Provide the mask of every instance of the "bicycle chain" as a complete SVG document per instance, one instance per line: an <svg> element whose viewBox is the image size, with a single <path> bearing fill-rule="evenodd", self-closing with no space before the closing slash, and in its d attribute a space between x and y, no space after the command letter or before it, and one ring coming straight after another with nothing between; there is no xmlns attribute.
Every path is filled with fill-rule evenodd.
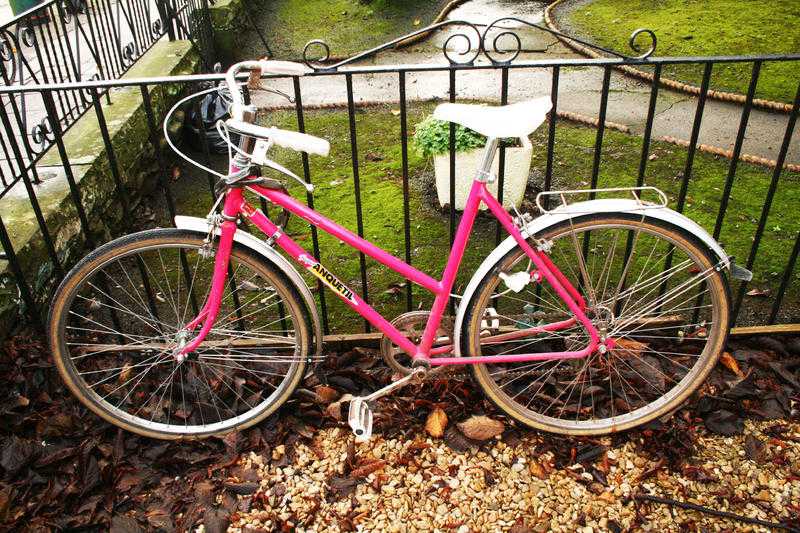
<svg viewBox="0 0 800 533"><path fill-rule="evenodd" d="M433 368L423 375L423 381L428 381L435 378L456 379L462 380L471 376L471 372L465 371L457 372L446 366L441 366ZM565 375L573 372L563 368L562 370L542 370L520 371L512 371L501 374L504 377L514 377L528 375L536 375L540 376L546 373L553 375ZM465 366L472 366L470 365L462 365Z"/></svg>
<svg viewBox="0 0 800 533"><path fill-rule="evenodd" d="M441 378L446 379L451 379L464 380L468 378L472 375L470 371L462 371L458 372L453 370L453 366L434 366L429 369L422 377L423 382ZM504 376L513 377L525 375L541 375L547 372L546 370L532 370L530 371L513 371L502 374ZM570 371L565 369L558 371L550 371L551 374L564 374ZM458 365L465 368L473 365Z"/></svg>

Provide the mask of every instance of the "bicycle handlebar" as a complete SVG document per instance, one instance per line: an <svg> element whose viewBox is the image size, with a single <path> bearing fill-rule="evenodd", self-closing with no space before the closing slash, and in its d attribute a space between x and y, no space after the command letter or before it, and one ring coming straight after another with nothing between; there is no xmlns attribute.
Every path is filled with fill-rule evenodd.
<svg viewBox="0 0 800 533"><path fill-rule="evenodd" d="M226 73L225 79L228 86L232 101L230 113L233 120L242 120L243 116L244 99L236 78L239 73L247 70L254 74L259 78L263 74L271 74L295 76L301 76L306 74L309 70L307 66L297 63L285 61L263 60L251 60L237 63L231 66Z"/></svg>

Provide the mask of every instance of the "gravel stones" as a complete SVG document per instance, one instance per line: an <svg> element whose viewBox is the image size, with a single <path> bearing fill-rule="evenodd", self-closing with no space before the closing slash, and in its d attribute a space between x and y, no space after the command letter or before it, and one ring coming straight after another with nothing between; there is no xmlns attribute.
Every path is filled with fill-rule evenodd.
<svg viewBox="0 0 800 533"><path fill-rule="evenodd" d="M781 424L747 421L743 435L725 437L703 432L698 436L697 453L680 471L668 471L663 462L638 453L633 441L609 449L590 466L578 464L555 469L552 454L538 451L535 433L516 440L512 447L498 437L481 447L458 453L439 440L420 433L415 440L385 439L376 435L371 442L353 446L351 434L340 428L318 431L310 446L298 444L290 464L278 467L285 451L276 449L263 456L251 454L243 459L243 468L255 468L261 480L249 511L232 515L229 531L237 533L289 528L301 531L495 531L610 531L628 527L668 531L682 526L713 530L761 531L765 529L698 513L635 500L631 497L640 492L685 501L764 520L777 521L789 519L800 499L800 424Z"/></svg>

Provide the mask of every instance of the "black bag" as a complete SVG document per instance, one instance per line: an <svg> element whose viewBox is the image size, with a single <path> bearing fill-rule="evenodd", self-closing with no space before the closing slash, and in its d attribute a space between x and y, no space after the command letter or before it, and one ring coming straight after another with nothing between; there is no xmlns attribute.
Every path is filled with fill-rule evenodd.
<svg viewBox="0 0 800 533"><path fill-rule="evenodd" d="M188 115L186 131L190 146L197 151L203 151L203 137L210 153L227 153L228 149L227 143L219 134L216 128L216 123L220 120L226 120L229 116L224 99L216 92L212 92L204 96L200 102L199 106L192 106ZM230 136L233 143L238 143L239 135L231 132Z"/></svg>

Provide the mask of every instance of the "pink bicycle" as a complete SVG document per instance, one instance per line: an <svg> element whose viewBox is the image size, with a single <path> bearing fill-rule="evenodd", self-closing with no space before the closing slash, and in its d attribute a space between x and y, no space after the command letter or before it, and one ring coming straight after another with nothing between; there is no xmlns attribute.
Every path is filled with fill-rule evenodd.
<svg viewBox="0 0 800 533"><path fill-rule="evenodd" d="M375 393L351 401L349 421L356 435L366 439L372 432L371 401L411 382L419 382L454 365L469 365L479 386L506 414L533 428L572 435L601 434L624 430L672 412L703 382L722 350L729 327L729 295L725 275L748 278L704 229L667 206L664 194L650 187L593 191L627 196L569 202L581 190L548 193L558 207L545 209L545 194L536 199L542 216L506 212L486 186L496 179L491 170L499 138L526 137L544 122L551 105L547 97L502 107L442 104L434 116L469 127L487 137L486 151L468 196L442 278L437 281L292 198L279 180L261 176L254 168L264 166L306 183L266 156L273 144L325 156L330 146L322 138L255 125L255 109L244 104L237 75L246 70L257 80L262 73L297 76L307 72L303 65L271 61L249 61L232 66L226 77L231 119L217 125L224 139L235 131L242 139L232 147L229 174L220 176L223 191L207 219L176 217L176 228L150 230L121 237L88 254L68 275L53 297L48 334L57 366L68 387L87 407L113 424L143 435L167 439L208 437L251 426L269 415L291 396L309 364L322 358L322 335L315 302L301 275L275 247L283 251L384 334L381 354L403 377ZM430 312L406 313L390 322L368 305L356 292L285 233L282 220L273 221L244 197L246 190L316 226L431 292L436 297ZM461 297L455 318L443 316L481 201L510 234L480 265ZM265 233L265 242L237 227L244 219Z"/></svg>

